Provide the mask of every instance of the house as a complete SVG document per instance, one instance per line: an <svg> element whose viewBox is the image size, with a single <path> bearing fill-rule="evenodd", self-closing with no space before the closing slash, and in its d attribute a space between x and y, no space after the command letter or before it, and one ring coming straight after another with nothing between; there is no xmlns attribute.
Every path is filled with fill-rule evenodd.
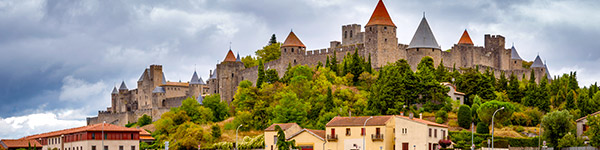
<svg viewBox="0 0 600 150"><path fill-rule="evenodd" d="M414 118L411 113L410 117L402 116L394 116L395 126L395 150L412 150L416 149L423 150L437 150L439 140L446 138L449 130L447 125L440 124L418 118Z"/></svg>
<svg viewBox="0 0 600 150"><path fill-rule="evenodd" d="M97 124L73 128L50 132L33 135L22 138L20 140L33 140L39 142L43 150L49 149L70 150L102 150L100 149L109 150L139 150L140 134L140 129L130 128L109 124L102 123L101 124Z"/></svg>
<svg viewBox="0 0 600 150"><path fill-rule="evenodd" d="M298 132L302 130L300 126L295 123L285 123L281 124L273 124L267 128L266 127L264 135L265 143L265 150L276 150L277 148L276 144L277 142L277 130L275 130L275 127L278 126L283 130L285 135L286 135L286 139L291 135Z"/></svg>
<svg viewBox="0 0 600 150"><path fill-rule="evenodd" d="M294 146L300 147L297 149L304 150L324 150L325 148L325 131L323 130L303 129L298 132L291 135L285 140L289 141L294 140L296 145Z"/></svg>
<svg viewBox="0 0 600 150"><path fill-rule="evenodd" d="M464 103L464 99L465 93L459 92L457 90L456 86L450 83L446 82L442 82L441 84L449 88L450 89L447 94L452 100L455 100L460 102L460 105L463 105Z"/></svg>
<svg viewBox="0 0 600 150"><path fill-rule="evenodd" d="M369 149L374 149L372 148L389 150L394 148L394 128L395 122L392 116L372 116L372 118L368 116L350 117L340 117L338 116L329 121L326 125L326 137L327 143L325 144L327 150L359 150L363 149L363 143Z"/></svg>
<svg viewBox="0 0 600 150"><path fill-rule="evenodd" d="M588 129L587 121L587 117L590 116L592 116L600 114L600 111L593 113L589 115L582 117L576 120L577 136L583 138L587 140L588 138L587 136L583 135Z"/></svg>
<svg viewBox="0 0 600 150"><path fill-rule="evenodd" d="M9 150L16 150L22 148L27 149L30 147L34 148L36 150L41 150L42 148L42 144L41 144L35 140L17 139L3 139L1 140L0 141L0 146L2 149Z"/></svg>
<svg viewBox="0 0 600 150"><path fill-rule="evenodd" d="M145 142L149 144L153 143L156 140L150 135L152 134L147 131L143 129L140 129L140 142Z"/></svg>

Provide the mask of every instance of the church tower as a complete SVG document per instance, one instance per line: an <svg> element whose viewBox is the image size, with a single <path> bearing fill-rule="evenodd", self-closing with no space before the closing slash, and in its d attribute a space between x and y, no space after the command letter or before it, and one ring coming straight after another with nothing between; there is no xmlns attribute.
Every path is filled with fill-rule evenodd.
<svg viewBox="0 0 600 150"><path fill-rule="evenodd" d="M366 51L372 55L373 65L376 69L384 65L385 65L387 54L397 49L398 41L396 35L396 30L397 28L390 17L384 4L382 0L379 1L371 17L365 27L365 33L364 31L365 38L364 40ZM365 54L362 56L366 56L370 54Z"/></svg>

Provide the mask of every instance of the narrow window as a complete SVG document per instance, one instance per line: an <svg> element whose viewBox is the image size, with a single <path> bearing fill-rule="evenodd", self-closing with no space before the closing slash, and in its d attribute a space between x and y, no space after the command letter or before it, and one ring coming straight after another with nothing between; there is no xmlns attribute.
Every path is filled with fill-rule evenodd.
<svg viewBox="0 0 600 150"><path fill-rule="evenodd" d="M135 146L131 146L131 150L135 150Z"/></svg>
<svg viewBox="0 0 600 150"><path fill-rule="evenodd" d="M346 136L350 136L351 134L351 133L350 130L351 132L350 128L346 128Z"/></svg>
<svg viewBox="0 0 600 150"><path fill-rule="evenodd" d="M380 128L376 128L376 135L380 135Z"/></svg>
<svg viewBox="0 0 600 150"><path fill-rule="evenodd" d="M294 48L292 48L291 50L292 54L294 52Z"/></svg>
<svg viewBox="0 0 600 150"><path fill-rule="evenodd" d="M347 31L345 31L344 34L344 38L347 38Z"/></svg>
<svg viewBox="0 0 600 150"><path fill-rule="evenodd" d="M434 138L437 138L437 129L434 129Z"/></svg>
<svg viewBox="0 0 600 150"><path fill-rule="evenodd" d="M432 137L432 130L433 129L429 128L429 137Z"/></svg>
<svg viewBox="0 0 600 150"><path fill-rule="evenodd" d="M365 128L361 128L361 136L364 136L365 134Z"/></svg>
<svg viewBox="0 0 600 150"><path fill-rule="evenodd" d="M134 139L134 135L132 133L131 135L131 139Z"/></svg>
<svg viewBox="0 0 600 150"><path fill-rule="evenodd" d="M109 150L108 146L104 146L104 150Z"/></svg>
<svg viewBox="0 0 600 150"><path fill-rule="evenodd" d="M96 150L96 146L94 145L92 145L91 148L91 150Z"/></svg>
<svg viewBox="0 0 600 150"><path fill-rule="evenodd" d="M354 31L350 30L350 38L352 38L353 32Z"/></svg>
<svg viewBox="0 0 600 150"><path fill-rule="evenodd" d="M123 146L121 146L123 145L119 146L119 150L124 150Z"/></svg>

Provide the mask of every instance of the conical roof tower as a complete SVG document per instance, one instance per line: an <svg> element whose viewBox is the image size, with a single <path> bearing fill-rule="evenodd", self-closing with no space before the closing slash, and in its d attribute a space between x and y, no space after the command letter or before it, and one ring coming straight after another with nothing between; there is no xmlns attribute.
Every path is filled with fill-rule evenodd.
<svg viewBox="0 0 600 150"><path fill-rule="evenodd" d="M127 86L125 84L123 80L120 86L119 90L128 90Z"/></svg>
<svg viewBox="0 0 600 150"><path fill-rule="evenodd" d="M369 21L366 25L366 26L377 25L383 25L394 26L395 28L395 25L392 20L382 0L379 0L379 1Z"/></svg>
<svg viewBox="0 0 600 150"><path fill-rule="evenodd" d="M539 55L537 55L532 65L531 64L531 68L544 68L545 66L541 59Z"/></svg>
<svg viewBox="0 0 600 150"><path fill-rule="evenodd" d="M227 54L224 60L226 62L235 62L236 60L235 56L232 51L231 49L230 49Z"/></svg>
<svg viewBox="0 0 600 150"><path fill-rule="evenodd" d="M516 60L522 60L522 59L519 55L515 47L514 48L514 44L511 48L511 59Z"/></svg>
<svg viewBox="0 0 600 150"><path fill-rule="evenodd" d="M459 44L474 45L466 29L465 29L458 43Z"/></svg>
<svg viewBox="0 0 600 150"><path fill-rule="evenodd" d="M437 42L431 29L425 17L424 15L411 41L408 47L408 49L415 48L424 48L441 49L441 48Z"/></svg>
<svg viewBox="0 0 600 150"><path fill-rule="evenodd" d="M293 31L290 31L289 35L287 37L281 47L301 47L306 48L306 47L301 41L295 34Z"/></svg>

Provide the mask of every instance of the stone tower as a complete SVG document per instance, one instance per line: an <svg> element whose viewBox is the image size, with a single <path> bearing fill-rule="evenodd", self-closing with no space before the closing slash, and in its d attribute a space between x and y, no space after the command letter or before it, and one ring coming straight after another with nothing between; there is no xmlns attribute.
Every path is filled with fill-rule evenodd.
<svg viewBox="0 0 600 150"><path fill-rule="evenodd" d="M188 93L187 95L196 97L196 99L198 95L202 95L203 87L203 85L206 85L202 79L203 78L198 77L198 76L195 70L194 72L191 79L189 83L189 88Z"/></svg>
<svg viewBox="0 0 600 150"><path fill-rule="evenodd" d="M435 37L424 15L409 45L407 49L407 53L411 54L411 56L407 56L407 60L410 65L411 63L411 68L414 72L418 66L413 64L419 63L423 57L428 56L433 58L435 66L439 65L442 57L441 53L441 49L435 38Z"/></svg>
<svg viewBox="0 0 600 150"><path fill-rule="evenodd" d="M361 32L361 25L359 24L349 24L351 25L346 25L342 26L342 46L352 45L356 44L363 43L364 39L364 32Z"/></svg>
<svg viewBox="0 0 600 150"><path fill-rule="evenodd" d="M379 1L369 21L365 26L364 37L365 48L367 52L371 53L373 62L372 65L378 68L385 65L386 60L389 53L397 49L398 45L398 41L396 35L396 28L397 28L391 19L383 2L380 0ZM362 56L366 56L369 54L365 54Z"/></svg>
<svg viewBox="0 0 600 150"><path fill-rule="evenodd" d="M241 81L242 74L241 76L241 70L245 69L243 62L237 60L232 51L229 50L223 62L217 64L217 68L215 71L216 76L217 74L219 93L221 97L221 100L226 101L230 104L233 100L233 96L237 90L237 87Z"/></svg>
<svg viewBox="0 0 600 150"><path fill-rule="evenodd" d="M292 30L285 40L280 49L281 53L280 60L281 65L285 65L286 67L289 63L293 66L300 64L302 64L303 60L303 57L305 53L306 47L301 41L295 34ZM277 73L281 74L280 72Z"/></svg>
<svg viewBox="0 0 600 150"><path fill-rule="evenodd" d="M519 55L516 49L513 44L513 46L511 48L511 56L510 69L513 70L522 69L522 64L523 60L522 59Z"/></svg>

